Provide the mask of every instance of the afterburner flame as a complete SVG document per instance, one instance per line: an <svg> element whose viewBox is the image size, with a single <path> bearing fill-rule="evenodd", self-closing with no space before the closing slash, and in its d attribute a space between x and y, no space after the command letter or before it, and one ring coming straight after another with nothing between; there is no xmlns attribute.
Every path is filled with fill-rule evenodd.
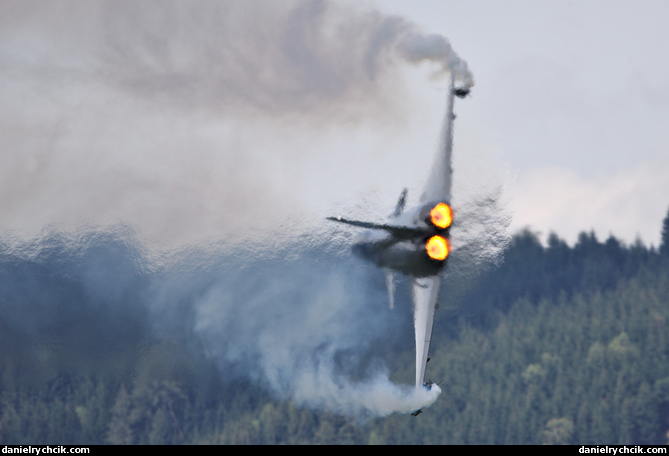
<svg viewBox="0 0 669 456"><path fill-rule="evenodd" d="M426 244L426 251L429 257L435 260L442 261L446 259L448 255L450 250L450 246L447 240L443 237L436 235L428 240Z"/></svg>
<svg viewBox="0 0 669 456"><path fill-rule="evenodd" d="M431 222L437 227L442 229L446 229L451 225L453 218L452 210L447 204L442 202L438 204L431 210L430 215Z"/></svg>

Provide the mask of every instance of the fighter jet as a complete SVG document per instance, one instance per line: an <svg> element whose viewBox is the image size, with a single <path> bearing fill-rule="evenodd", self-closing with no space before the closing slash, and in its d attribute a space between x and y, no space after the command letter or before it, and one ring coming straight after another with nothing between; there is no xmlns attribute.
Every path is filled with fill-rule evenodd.
<svg viewBox="0 0 669 456"><path fill-rule="evenodd" d="M448 94L448 107L440 147L431 170L431 174L417 207L405 211L407 188L402 191L394 211L385 223L377 223L347 219L340 217L327 217L332 221L367 229L355 238L352 250L354 254L376 265L384 271L388 288L390 307L394 306L394 273L401 273L410 276L413 294L416 347L416 388L432 388L431 382L425 383L424 379L438 295L444 269L451 249L449 241L450 231L453 221L453 212L450 205L452 168L451 164L453 112L454 97L464 98L469 92L469 88L456 88L452 78ZM414 410L415 417L421 410Z"/></svg>

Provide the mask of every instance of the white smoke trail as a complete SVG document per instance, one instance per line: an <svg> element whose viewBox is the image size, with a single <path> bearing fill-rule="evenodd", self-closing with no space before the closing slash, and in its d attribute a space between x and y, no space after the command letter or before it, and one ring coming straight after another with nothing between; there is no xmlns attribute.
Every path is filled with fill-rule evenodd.
<svg viewBox="0 0 669 456"><path fill-rule="evenodd" d="M405 19L326 0L261 1L129 1L44 1L0 2L0 147L3 151L3 166L0 171L1 227L21 231L26 225L79 227L128 224L142 236L171 240L203 234L229 242L232 235L254 243L235 264L246 271L260 268L250 260L279 243L292 241L312 228L300 210L304 195L316 194L322 206L321 181L310 176L327 168L327 159L316 157L313 168L277 172L283 162L298 163L314 156L314 148L293 138L318 136L333 125L391 124L395 112L402 111L400 65L430 61L468 89L474 82L470 71L443 36L421 34L416 26ZM424 394L391 383L383 371L354 382L331 361L343 353L359 353L393 323L366 308L377 297L359 279L336 268L308 269L308 265L276 263L291 274L259 276L258 270L242 279L228 269L226 278L209 271L201 277L192 262L177 262L151 282L149 304L157 326L191 331L206 342L210 355L224 364L243 364L247 375L283 397L343 413L386 415L434 402L439 389ZM97 299L115 287L105 280L104 261L93 279L82 272L81 285ZM338 163L357 162L356 150L337 146ZM193 307L191 318L180 320L185 303ZM384 292L378 294L381 308L387 307ZM211 258L206 255L191 258L206 264Z"/></svg>
<svg viewBox="0 0 669 456"><path fill-rule="evenodd" d="M439 385L433 385L431 389L395 384L390 381L387 375L381 374L365 382L353 383L349 379L333 377L331 368L325 368L300 372L295 392L291 399L297 403L328 410L350 416L367 416L384 417L396 413L407 414L419 409L427 408L435 402L441 393Z"/></svg>
<svg viewBox="0 0 669 456"><path fill-rule="evenodd" d="M395 339L397 331L391 329L403 314L387 311L385 290L374 287L372 279L377 271L369 269L348 256L327 256L315 263L300 253L294 261L282 261L275 265L257 265L228 278L226 273L195 302L195 331L205 342L211 357L219 362L224 372L230 372L230 366L237 366L244 374L282 399L290 400L298 406L330 411L359 419L387 416L393 413L407 413L433 404L441 391L437 388L416 390L413 386L393 384L385 367L360 365L364 353L370 353L370 345L376 340ZM185 279L184 286L189 287L190 279Z"/></svg>

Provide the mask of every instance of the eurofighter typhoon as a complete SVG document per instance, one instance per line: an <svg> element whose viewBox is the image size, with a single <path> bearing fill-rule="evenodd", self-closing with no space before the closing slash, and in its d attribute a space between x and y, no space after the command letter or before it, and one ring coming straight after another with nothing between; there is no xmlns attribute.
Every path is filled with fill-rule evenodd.
<svg viewBox="0 0 669 456"><path fill-rule="evenodd" d="M393 212L385 223L376 223L346 219L341 217L327 217L330 220L366 229L355 239L352 250L355 255L378 266L385 272L391 308L394 304L394 273L400 273L410 277L414 304L414 316L416 351L416 389L424 388L431 389L433 383L425 381L425 376L434 318L442 276L451 248L449 238L454 215L450 204L452 169L451 162L453 121L455 117L453 107L455 97L464 98L469 94L469 88L457 87L452 76L448 96L448 107L441 146L435 158L429 179L420 200L419 206L405 210L407 190L403 190ZM418 407L411 414L418 415L422 410Z"/></svg>

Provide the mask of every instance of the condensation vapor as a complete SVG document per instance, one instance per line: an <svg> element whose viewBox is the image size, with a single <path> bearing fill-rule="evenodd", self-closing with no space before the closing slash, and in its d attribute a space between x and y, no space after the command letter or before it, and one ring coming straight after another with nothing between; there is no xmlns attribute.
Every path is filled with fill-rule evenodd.
<svg viewBox="0 0 669 456"><path fill-rule="evenodd" d="M393 384L385 367L373 361L376 347L394 342L404 321L399 312L388 313L384 279L340 250L343 241L323 226L307 222L310 214L301 210L305 197L321 187L291 171L277 172L284 162L330 163L298 139L313 138L338 126L392 124L401 90L400 67L425 61L435 62L439 73L451 74L461 86L472 87L473 75L442 35L425 35L406 19L356 7L351 3L320 0L288 1L93 1L0 2L0 145L3 155L0 183L2 242L0 257L0 322L3 341L58 366L115 365L118 360L108 347L135 347L140 340L166 340L216 362L225 374L241 376L296 404L358 416L384 416L434 402L438 387L418 398L415 389ZM144 239L176 240L203 239L196 234L206 235L207 243L181 242L167 255L147 246ZM355 159L343 147L338 162Z"/></svg>

